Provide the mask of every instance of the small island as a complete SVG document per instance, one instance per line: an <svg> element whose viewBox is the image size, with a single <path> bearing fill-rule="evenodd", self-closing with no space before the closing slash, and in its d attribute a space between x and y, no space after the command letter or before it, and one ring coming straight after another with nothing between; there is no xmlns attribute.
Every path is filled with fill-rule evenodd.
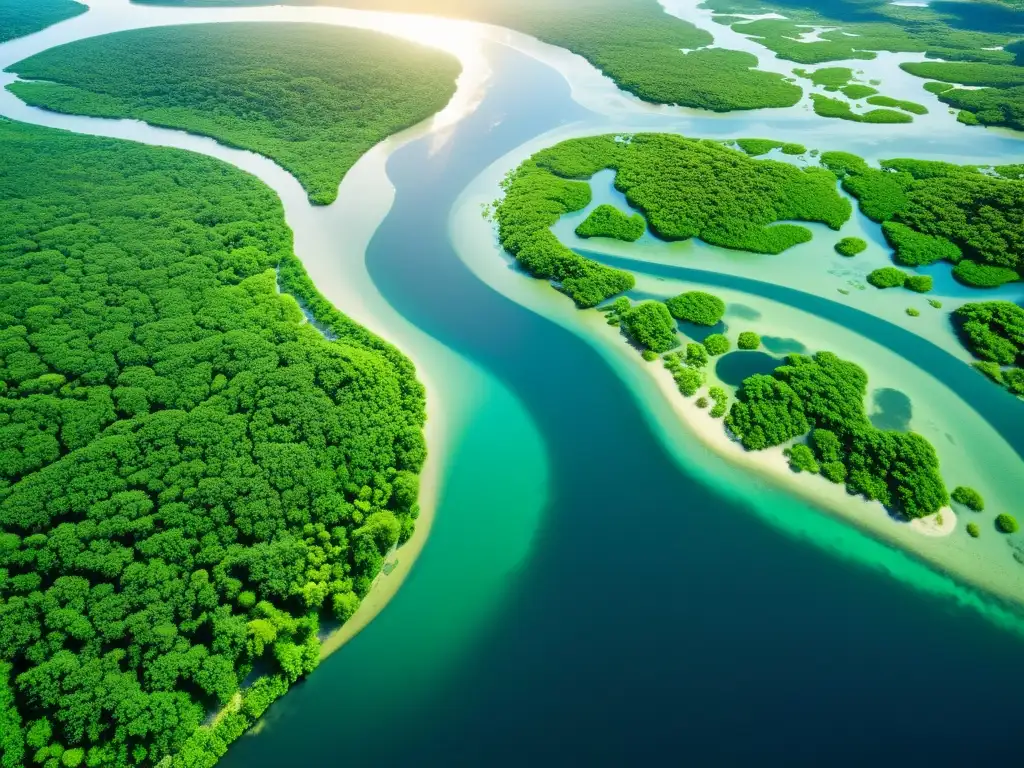
<svg viewBox="0 0 1024 768"><path fill-rule="evenodd" d="M582 238L605 237L633 243L642 236L646 228L645 220L639 213L628 216L612 205L602 204L593 210L586 220L579 225L575 231L578 236Z"/></svg>

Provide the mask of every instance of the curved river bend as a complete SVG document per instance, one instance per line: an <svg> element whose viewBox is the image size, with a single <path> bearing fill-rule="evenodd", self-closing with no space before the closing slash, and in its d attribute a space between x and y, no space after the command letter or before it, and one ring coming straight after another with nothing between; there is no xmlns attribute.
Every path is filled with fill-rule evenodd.
<svg viewBox="0 0 1024 768"><path fill-rule="evenodd" d="M449 223L476 179L547 135L652 128L697 135L786 137L796 130L808 146L859 151L869 157L950 153L964 134L924 141L903 130L880 146L851 124L834 126L799 112L713 117L685 110L647 108L617 94L574 58L493 30L459 51L475 63L448 118L397 137L368 154L347 177L335 206L313 210L295 181L269 161L206 140L127 121L92 120L41 113L2 95L0 113L29 122L186 148L223 158L259 176L281 195L299 254L322 291L343 309L413 355L431 394L431 476L436 478L436 521L422 553L387 610L270 711L260 732L237 743L223 761L226 766L522 764L528 762L616 765L650 760L718 764L777 759L788 764L861 764L870 761L952 764L1005 758L1015 746L1017 690L1024 679L1015 616L963 586L714 458L673 431L666 409L622 364L524 293L549 290L500 263L486 279L457 249ZM326 20L323 9L242 9L109 13L101 9L0 49L0 64L75 37L146 24L262 18ZM1020 142L993 132L974 131L964 161L986 162L1020 153Z"/></svg>

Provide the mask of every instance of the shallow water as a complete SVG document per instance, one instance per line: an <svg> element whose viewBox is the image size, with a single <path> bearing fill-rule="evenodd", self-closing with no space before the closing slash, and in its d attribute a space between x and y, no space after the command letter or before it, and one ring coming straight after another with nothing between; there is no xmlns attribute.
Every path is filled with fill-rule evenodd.
<svg viewBox="0 0 1024 768"><path fill-rule="evenodd" d="M797 110L714 117L694 111L644 107L616 93L574 60L567 83L545 64L489 42L463 52L482 51L491 79L463 89L463 108L441 129L397 147L387 160L381 227L360 220L366 189L343 186L338 205L311 210L294 180L264 160L214 143L125 121L99 121L43 114L0 98L0 113L86 131L170 144L216 155L256 173L281 194L298 251L322 291L346 311L406 349L417 360L445 440L430 446L441 478L436 523L413 572L383 615L271 710L259 735L242 739L223 763L231 766L520 764L528 760L611 765L682 757L701 765L778 758L790 764L914 760L948 764L992 760L1012 754L1017 687L1024 681L1013 614L930 568L727 464L682 433L666 403L622 344L609 342L546 286L519 275L485 239L476 252L479 264L462 253L461 205L480 223L476 198L467 203L467 188L492 193L495 179L533 149L558 137L617 130L675 129L688 135L794 137L810 146L857 151L868 157L955 155L961 162L985 162L1021 155L1018 139L976 129L961 150L962 133L875 132ZM676 289L676 282L721 286L738 330L750 323L766 331L766 349L778 355L842 332L857 352L893 363L889 373L872 371L872 383L905 394L912 406L908 415L893 395L882 395L878 409L887 419L903 415L916 430L939 432L947 405L963 409L962 439L1004 441L994 459L1011 468L1024 435L1019 404L1005 400L1004 419L984 416L1000 395L932 337L875 316L875 305L851 309L831 287L820 296L720 269L713 253L699 269L658 263L648 254L631 262L650 296ZM531 51L548 65L566 60L543 46ZM978 542L1005 556L1005 544L992 533ZM950 443L940 449L968 461L959 445ZM370 172L365 183L374 190L383 182Z"/></svg>

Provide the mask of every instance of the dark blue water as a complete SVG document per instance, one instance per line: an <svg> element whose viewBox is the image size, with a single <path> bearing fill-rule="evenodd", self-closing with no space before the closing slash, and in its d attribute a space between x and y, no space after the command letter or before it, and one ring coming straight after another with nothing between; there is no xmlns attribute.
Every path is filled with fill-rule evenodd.
<svg viewBox="0 0 1024 768"><path fill-rule="evenodd" d="M409 145L392 156L387 171L398 192L393 209L371 243L367 266L385 298L415 324L486 368L518 395L542 432L551 465L550 501L534 546L484 630L436 680L404 680L390 673L388 653L415 653L416 624L403 621L404 591L377 621L274 708L266 733L237 742L223 763L228 766L462 766L690 764L855 765L954 765L1009 761L1018 754L1019 691L1024 683L1024 643L975 615L783 536L681 472L653 435L625 385L589 344L503 297L478 280L456 256L446 234L448 213L459 193L484 167L542 129L579 117L564 83L544 67L506 50L494 51L495 81L479 111L460 124L446 150L431 155L428 139ZM483 525L494 498L484 485L469 502ZM437 519L455 513L442 502ZM439 532L427 549L444 546ZM429 550L413 571L428 566Z"/></svg>

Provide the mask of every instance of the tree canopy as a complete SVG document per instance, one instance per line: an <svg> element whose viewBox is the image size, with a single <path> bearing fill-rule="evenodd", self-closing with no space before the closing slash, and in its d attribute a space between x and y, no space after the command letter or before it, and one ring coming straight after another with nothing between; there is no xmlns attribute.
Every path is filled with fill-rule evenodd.
<svg viewBox="0 0 1024 768"><path fill-rule="evenodd" d="M88 11L86 6L73 0L0 0L0 43L36 32L54 24Z"/></svg>
<svg viewBox="0 0 1024 768"><path fill-rule="evenodd" d="M408 359L334 309L316 292L294 254L279 200L261 182L222 163L183 152L0 121L5 160L0 182L0 727L4 767L29 763L108 766L156 765L173 753L176 766L210 765L290 684L317 665L319 616L348 618L375 578L387 550L413 530L423 444L424 394ZM229 704L214 726L201 726L209 711ZM241 681L255 669L258 679L237 699Z"/></svg>

